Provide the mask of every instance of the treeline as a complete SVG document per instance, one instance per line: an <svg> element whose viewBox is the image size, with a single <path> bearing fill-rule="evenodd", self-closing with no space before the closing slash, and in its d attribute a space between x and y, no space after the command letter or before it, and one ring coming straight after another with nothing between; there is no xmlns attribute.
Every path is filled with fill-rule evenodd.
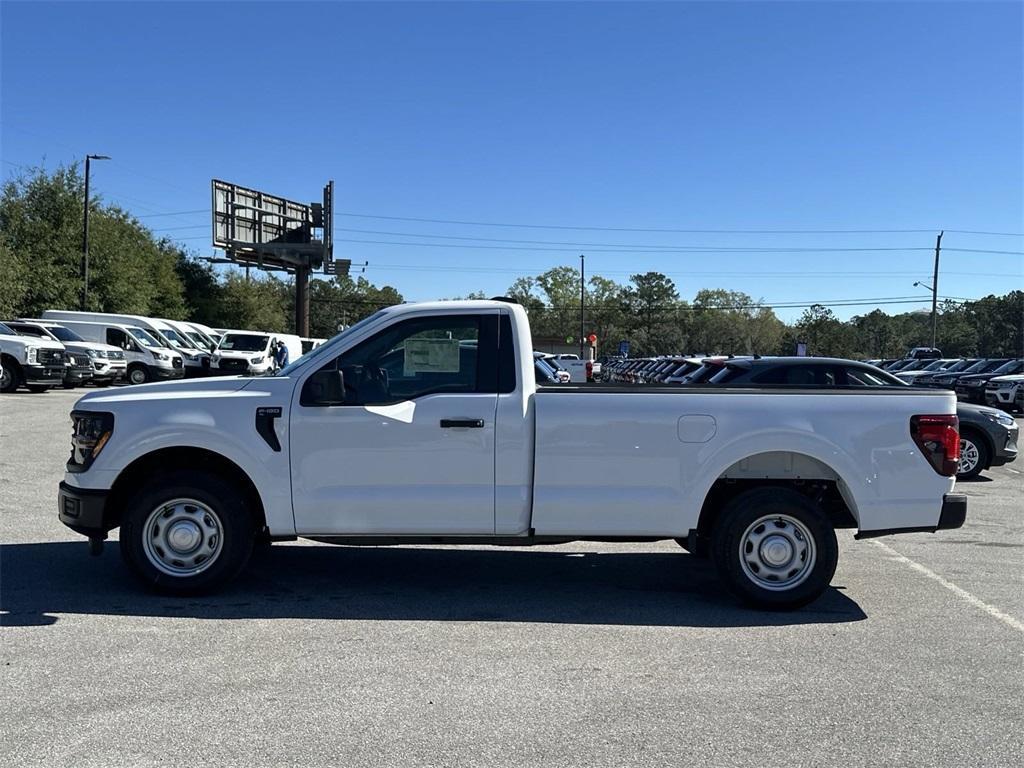
<svg viewBox="0 0 1024 768"><path fill-rule="evenodd" d="M586 289L586 331L599 337L599 354L615 354L622 339L629 340L633 356L672 353L792 354L798 341L807 343L809 354L875 358L900 356L909 348L930 342L930 314L918 311L892 315L878 310L841 322L827 306L809 306L794 324L785 324L765 302L738 291L702 289L689 301L682 298L675 283L663 273L648 272L632 275L625 285L598 275L588 277ZM192 320L216 327L245 328L284 332L293 330L294 288L292 281L254 270L250 279L237 269L219 273L168 239L159 239L130 212L94 197L90 210L90 286L88 309ZM0 318L35 316L49 308L78 308L82 283L80 275L84 185L76 167L47 171L38 169L6 181L0 201ZM1022 355L1024 344L1024 291L963 303L943 302L938 321L938 344L946 355ZM519 278L505 292L527 308L535 337L553 340L578 339L580 272L573 267L556 267L536 276ZM403 302L403 295L392 286L377 287L363 277L312 281L310 291L311 335L325 338L383 307Z"/></svg>

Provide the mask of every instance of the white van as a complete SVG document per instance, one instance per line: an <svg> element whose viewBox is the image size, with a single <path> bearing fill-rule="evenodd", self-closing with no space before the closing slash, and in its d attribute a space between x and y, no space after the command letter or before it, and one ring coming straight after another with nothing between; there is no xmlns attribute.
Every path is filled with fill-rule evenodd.
<svg viewBox="0 0 1024 768"><path fill-rule="evenodd" d="M142 316L124 314L55 310L45 310L42 318L61 322L65 321L106 322L145 329L159 344L181 355L185 368L185 375L189 377L206 375L209 367L209 355L207 351L196 348L190 340L180 334L164 321Z"/></svg>
<svg viewBox="0 0 1024 768"><path fill-rule="evenodd" d="M225 330L213 355L211 365L215 371L222 374L253 375L262 375L274 372L278 367L275 362L274 357L278 341L284 341L289 353L289 363L302 356L302 345L299 337L289 334L267 333L255 331Z"/></svg>
<svg viewBox="0 0 1024 768"><path fill-rule="evenodd" d="M194 344L203 349L212 352L219 340L219 335L214 332L206 326L188 321L168 321L176 328L180 330L184 333L192 340Z"/></svg>
<svg viewBox="0 0 1024 768"><path fill-rule="evenodd" d="M184 359L175 351L166 347L144 328L113 322L101 322L74 320L61 320L61 325L74 331L84 339L100 342L119 348L124 352L127 364L127 379L130 384L141 384L153 381L184 378Z"/></svg>
<svg viewBox="0 0 1024 768"><path fill-rule="evenodd" d="M106 386L124 381L127 373L127 363L123 350L102 342L85 339L74 331L54 321L31 319L20 319L16 321L11 321L7 324L20 334L46 338L62 343L70 355L77 352L88 361L91 368L91 382L97 386Z"/></svg>

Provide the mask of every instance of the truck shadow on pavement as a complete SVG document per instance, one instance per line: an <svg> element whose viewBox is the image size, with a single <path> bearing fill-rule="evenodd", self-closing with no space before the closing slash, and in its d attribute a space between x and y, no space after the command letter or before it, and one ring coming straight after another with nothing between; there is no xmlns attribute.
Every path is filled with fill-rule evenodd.
<svg viewBox="0 0 1024 768"><path fill-rule="evenodd" d="M179 599L146 592L120 562L116 541L108 543L103 557L91 558L83 542L67 542L0 545L0 623L4 626L45 626L59 621L55 614L172 617L207 619L301 619L517 622L697 627L777 626L855 622L867 618L859 605L833 586L812 605L795 612L764 612L741 607L721 586L710 562L679 551L593 552L564 545L555 550L472 549L455 547L371 548L284 544L254 557L242 577L215 595Z"/></svg>

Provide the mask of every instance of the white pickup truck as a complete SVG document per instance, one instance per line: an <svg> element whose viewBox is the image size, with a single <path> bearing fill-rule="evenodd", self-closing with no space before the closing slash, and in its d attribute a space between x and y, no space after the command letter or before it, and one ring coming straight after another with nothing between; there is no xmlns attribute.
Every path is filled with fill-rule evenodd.
<svg viewBox="0 0 1024 768"><path fill-rule="evenodd" d="M838 560L836 528L857 528L859 537L960 527L966 517L966 498L952 493L959 445L953 393L905 388L633 388L626 385L536 386L527 315L521 306L498 300L401 305L381 310L269 377L168 382L86 395L73 408L72 452L59 493L58 518L100 550L109 530L118 527L123 559L145 583L162 591L183 595L215 588L242 571L255 544L303 537L345 545L418 543L528 545L584 540L645 542L673 538L693 553L711 554L725 583L744 601L761 607L792 608L813 600L828 587Z"/></svg>

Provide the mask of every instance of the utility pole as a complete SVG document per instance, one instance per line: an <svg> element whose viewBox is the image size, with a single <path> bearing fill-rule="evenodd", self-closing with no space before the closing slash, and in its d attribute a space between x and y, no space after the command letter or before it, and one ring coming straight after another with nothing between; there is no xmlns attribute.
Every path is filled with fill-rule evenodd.
<svg viewBox="0 0 1024 768"><path fill-rule="evenodd" d="M584 353L585 335L585 282L585 257L582 253L580 256L580 270L581 274L580 291L580 332L579 355L581 360L587 359Z"/></svg>
<svg viewBox="0 0 1024 768"><path fill-rule="evenodd" d="M937 297L940 251L942 238L945 231L941 231L937 236L935 250L934 269L932 286L933 290L933 295L931 319L931 347L936 348L937 330Z"/></svg>
<svg viewBox="0 0 1024 768"><path fill-rule="evenodd" d="M309 284L311 268L307 265L296 267L295 274L295 334L301 337L309 337L309 322L310 318L309 307Z"/></svg>
<svg viewBox="0 0 1024 768"><path fill-rule="evenodd" d="M81 294L80 309L84 312L87 308L89 285L89 241L88 237L89 229L89 216L90 204L89 193L90 163L91 159L106 160L111 158L104 155L93 155L87 154L85 158L84 191L84 214L81 274L83 285Z"/></svg>

